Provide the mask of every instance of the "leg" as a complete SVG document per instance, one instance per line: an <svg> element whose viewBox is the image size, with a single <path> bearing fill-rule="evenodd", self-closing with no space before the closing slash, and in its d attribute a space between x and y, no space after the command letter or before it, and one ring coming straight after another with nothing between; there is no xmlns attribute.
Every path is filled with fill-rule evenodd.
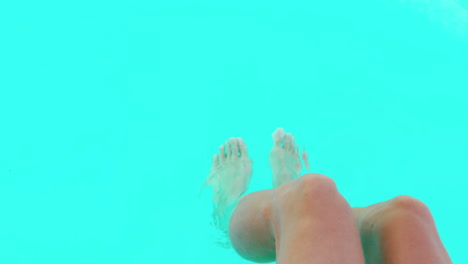
<svg viewBox="0 0 468 264"><path fill-rule="evenodd" d="M247 194L240 201L233 213L229 225L229 233L231 244L239 255L248 260L260 263L274 262L276 258L276 249L275 238L272 224L270 220L272 200L275 192L274 190L265 190Z"/></svg>
<svg viewBox="0 0 468 264"><path fill-rule="evenodd" d="M415 264L448 264L452 262L446 250L441 241L435 225L435 222L428 207L422 202L409 196L403 195L390 200L364 208L353 208L357 223L359 223L364 252L369 263L402 264L408 263Z"/></svg>
<svg viewBox="0 0 468 264"><path fill-rule="evenodd" d="M319 174L306 174L300 178L286 183L276 189L258 192L247 196L242 199L233 213L230 224L230 235L232 244L238 253L246 259L257 262L268 262L276 260L278 264L324 263L328 264L337 263L343 264L347 263L364 264L364 257L361 246L359 231L348 203L339 193L332 179Z"/></svg>
<svg viewBox="0 0 468 264"><path fill-rule="evenodd" d="M430 211L421 201L407 196L401 196L388 201L366 207L349 208L345 200L337 191L332 180L322 175L311 175L295 180L300 172L301 168L298 152L292 134L285 134L283 129L279 129L273 134L274 146L269 158L273 169L273 182L276 189L257 192L247 195L239 202L240 195L245 192L252 172L245 145L240 138L231 138L226 144L226 149L221 146L219 155L215 155L212 170L205 184L212 186L214 191L213 204L215 208L213 215L215 225L224 233L229 232L232 244L241 256L256 262L269 262L277 259L280 263L298 262L316 258L320 261L331 257L337 259L344 257L340 253L346 252L359 263L363 254L357 249L355 231L354 223L358 224L362 248L367 263L377 264L426 263L453 263L440 240ZM307 154L303 152L304 162L308 168ZM343 238L349 239L348 243L344 242ZM236 212L231 218L233 208ZM320 254L328 250L329 254ZM350 211L354 218L350 219Z"/></svg>
<svg viewBox="0 0 468 264"><path fill-rule="evenodd" d="M365 263L360 244L359 234L351 209L346 201L338 192L332 179L322 175L309 174L297 179L302 170L302 166L298 148L291 133L286 134L281 127L272 134L274 145L269 157L273 173L273 190L262 191L247 195L239 201L241 195L247 188L252 171L245 144L240 138L231 138L225 145L220 147L220 152L214 156L212 170L204 186L213 186L213 203L214 207L213 218L216 227L224 233L229 233L231 242L237 252L246 259L258 262L268 262L276 260L280 263L305 263L311 261L318 263ZM303 149L302 156L305 166L309 168L307 153Z"/></svg>

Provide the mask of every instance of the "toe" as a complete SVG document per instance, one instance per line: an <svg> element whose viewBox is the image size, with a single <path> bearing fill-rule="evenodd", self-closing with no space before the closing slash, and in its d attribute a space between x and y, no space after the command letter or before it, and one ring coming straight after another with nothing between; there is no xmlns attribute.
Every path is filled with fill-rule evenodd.
<svg viewBox="0 0 468 264"><path fill-rule="evenodd" d="M282 141L283 141L285 136L285 132L283 128L278 128L272 135L272 136L275 146L281 146Z"/></svg>
<svg viewBox="0 0 468 264"><path fill-rule="evenodd" d="M286 150L290 150L291 146L291 133L287 133L286 136L284 143L283 149L284 148Z"/></svg>
<svg viewBox="0 0 468 264"><path fill-rule="evenodd" d="M221 165L226 159L225 146L223 145L221 145L219 149L220 150L219 153L219 158Z"/></svg>
<svg viewBox="0 0 468 264"><path fill-rule="evenodd" d="M239 146L239 150L241 158L242 157L247 157L248 155L248 153L246 145L242 138L238 137L240 138L237 138Z"/></svg>
<svg viewBox="0 0 468 264"><path fill-rule="evenodd" d="M290 148L289 150L293 153L294 153L296 148L295 141L295 137L293 136L291 136L291 143Z"/></svg>
<svg viewBox="0 0 468 264"><path fill-rule="evenodd" d="M218 167L219 165L219 155L217 154L216 153L213 157L213 167Z"/></svg>
<svg viewBox="0 0 468 264"><path fill-rule="evenodd" d="M226 157L227 159L231 158L231 147L230 140L227 140L225 143L225 149Z"/></svg>
<svg viewBox="0 0 468 264"><path fill-rule="evenodd" d="M307 170L310 170L310 167L308 155L305 149L305 147L303 147L302 157L304 161L305 167L306 165Z"/></svg>
<svg viewBox="0 0 468 264"><path fill-rule="evenodd" d="M232 158L238 158L238 150L239 150L237 138L230 138L231 150L231 154Z"/></svg>

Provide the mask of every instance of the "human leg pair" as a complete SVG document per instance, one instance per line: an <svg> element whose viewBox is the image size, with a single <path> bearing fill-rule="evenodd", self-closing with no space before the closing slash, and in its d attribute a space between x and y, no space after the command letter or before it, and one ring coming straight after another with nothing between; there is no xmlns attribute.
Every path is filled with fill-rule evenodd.
<svg viewBox="0 0 468 264"><path fill-rule="evenodd" d="M270 163L273 169L273 183L276 188L252 193L240 198L247 188L252 172L245 145L240 138L232 138L222 147L219 155L215 155L213 170L206 183L213 186L214 194L213 201L215 208L213 215L219 229L229 234L234 249L243 257L255 262L274 262L287 264L314 263L388 263L392 264L413 263L452 263L438 236L432 216L427 208L422 202L407 196L400 196L392 200L362 208L351 208L348 203L338 191L333 180L325 175L309 173L298 178L301 168L298 149L291 134L285 134L283 129L278 129L273 135L274 145L270 155ZM304 163L308 166L307 154L302 152Z"/></svg>

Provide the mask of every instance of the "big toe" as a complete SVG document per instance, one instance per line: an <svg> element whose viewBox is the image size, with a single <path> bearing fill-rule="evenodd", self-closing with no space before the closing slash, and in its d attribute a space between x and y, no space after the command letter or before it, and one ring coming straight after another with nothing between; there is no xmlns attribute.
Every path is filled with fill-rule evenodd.
<svg viewBox="0 0 468 264"><path fill-rule="evenodd" d="M227 154L233 159L234 159L238 158L239 148L238 142L237 138L231 137L229 140L230 150L230 154Z"/></svg>
<svg viewBox="0 0 468 264"><path fill-rule="evenodd" d="M248 151L245 143L242 138L238 137L237 140L239 149L240 157L244 158L248 156Z"/></svg>
<svg viewBox="0 0 468 264"><path fill-rule="evenodd" d="M284 129L282 128L278 128L272 135L272 136L275 146L281 146L281 144L284 140L286 135Z"/></svg>

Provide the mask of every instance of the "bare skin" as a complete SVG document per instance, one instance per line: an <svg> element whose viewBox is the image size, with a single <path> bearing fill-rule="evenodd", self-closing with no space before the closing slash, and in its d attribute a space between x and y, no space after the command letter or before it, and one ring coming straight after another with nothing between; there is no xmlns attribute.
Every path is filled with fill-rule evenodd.
<svg viewBox="0 0 468 264"><path fill-rule="evenodd" d="M447 264L452 262L439 237L433 217L425 204L417 199L403 195L387 201L365 207L351 208L343 196L339 193L333 180L323 174L308 173L299 177L302 167L298 149L291 134L287 134L280 128L273 133L274 146L270 154L270 161L273 171L273 189L260 191L241 196L247 189L252 172L246 147L241 138L231 138L226 143L226 152L223 145L214 158L212 171L209 176L206 185L212 185L214 192L213 203L215 207L213 214L214 221L219 229L229 235L230 242L239 255L248 260L263 263L275 261L280 264L300 264L304 263L329 264L337 263L368 264L423 264ZM307 153L303 151L301 156L305 165L309 166Z"/></svg>

